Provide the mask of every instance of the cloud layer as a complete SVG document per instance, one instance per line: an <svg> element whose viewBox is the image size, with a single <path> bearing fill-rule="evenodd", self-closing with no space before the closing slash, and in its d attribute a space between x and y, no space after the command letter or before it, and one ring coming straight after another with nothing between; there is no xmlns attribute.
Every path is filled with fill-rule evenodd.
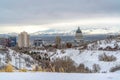
<svg viewBox="0 0 120 80"><path fill-rule="evenodd" d="M15 27L23 27L21 28L28 29L24 27L26 26L30 26L34 25L33 27L37 26L36 28L38 29L37 27L42 28L43 28L43 24L45 26L48 26L44 29L48 28L54 24L55 26L51 27L53 28L59 26L63 27L66 26L66 27L78 25L82 23L82 25L85 24L88 22L84 23L84 20L89 20L88 23L90 22L90 18L91 19L98 24L100 20L100 24L103 18L103 21L105 21L104 17L105 18L109 18L107 20L109 19L109 22L106 21L106 23L106 24L111 22L114 20L117 20L115 22L118 24L118 20L120 20L120 0L0 0L0 27L5 27L0 29L4 29L0 32L4 32L8 27L9 25L10 27L15 26L12 28L16 29ZM69 25L66 23L72 23L75 25ZM65 23L65 25L63 26L62 24ZM118 19L113 19L113 18L117 18ZM97 23L96 19L97 20L99 21ZM101 19L97 19L99 18L101 18ZM78 22L78 23L75 22L79 21ZM58 24L60 25L55 25ZM7 27L5 28L6 25ZM15 31L18 32L17 30ZM113 20L111 20L112 18ZM74 22L76 23L73 23Z"/></svg>
<svg viewBox="0 0 120 80"><path fill-rule="evenodd" d="M120 0L1 0L0 3L0 24L34 24L43 24L57 22L67 20L81 19L85 18L98 17L112 16L119 17L120 15Z"/></svg>

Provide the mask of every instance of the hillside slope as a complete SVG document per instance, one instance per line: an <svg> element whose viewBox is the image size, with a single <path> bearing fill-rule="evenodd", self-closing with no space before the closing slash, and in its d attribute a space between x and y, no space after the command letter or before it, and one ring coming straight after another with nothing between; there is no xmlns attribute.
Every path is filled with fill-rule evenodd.
<svg viewBox="0 0 120 80"><path fill-rule="evenodd" d="M6 51L0 52L0 65L1 63L0 68L3 68L6 64L7 66L7 63L10 63L16 70L19 69L23 69L24 68L28 70L32 70L33 66L34 65L35 65L33 58L31 56L21 53L19 53L13 50L9 49L7 50L9 51ZM8 62L8 61L9 61L10 62Z"/></svg>
<svg viewBox="0 0 120 80"><path fill-rule="evenodd" d="M93 70L93 65L95 64L99 65L100 69L100 72L104 73L107 72L113 72L112 69L116 69L113 71L117 71L116 67L117 68L118 68L119 71L120 63L120 42L114 39L112 41L112 39L110 40L104 40L98 41L88 44L87 48L83 50L78 48L77 49L71 48L72 49L67 49L63 50L65 51L65 53L61 53L61 50L57 50L57 54L56 54L50 58L53 59L65 57L70 57L77 65L78 66L79 64L83 64L90 69ZM101 60L102 58L106 58L105 60Z"/></svg>
<svg viewBox="0 0 120 80"><path fill-rule="evenodd" d="M100 70L98 72L102 73L113 72L120 70L120 42L118 40L114 39L105 39L107 40L102 40L90 43L89 43L85 49L81 49L80 47L75 48L63 49L58 49L52 52L51 51L43 50L30 50L34 52L39 52L35 54L40 55L41 55L41 57L43 56L44 58L44 54L48 54L48 58L49 56L51 60L52 61L58 58L69 57L74 61L76 66L80 66L78 65L83 64L91 70L95 70L94 69L93 65L98 65L96 66L100 68ZM36 60L32 58L32 56L22 53L19 53L13 50L9 49L7 50L9 51L2 53L1 51L0 54L0 65L1 63L0 68L2 68L5 64L6 66L8 59L10 62L8 63L11 63L16 70L22 68L24 68L28 70L32 70L35 65L37 65Z"/></svg>

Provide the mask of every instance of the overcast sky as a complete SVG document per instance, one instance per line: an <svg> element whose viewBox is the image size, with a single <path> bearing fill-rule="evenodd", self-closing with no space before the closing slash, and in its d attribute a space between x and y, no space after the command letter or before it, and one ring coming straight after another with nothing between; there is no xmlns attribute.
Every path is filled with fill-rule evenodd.
<svg viewBox="0 0 120 80"><path fill-rule="evenodd" d="M76 30L77 26L80 26L82 30L86 25L87 27L85 28L92 27L101 27L99 26L106 27L114 27L114 26L119 29L120 25L120 0L0 0L0 33L19 32L23 31L23 30L28 32L30 33L42 30L51 29L71 29L71 30L75 28Z"/></svg>

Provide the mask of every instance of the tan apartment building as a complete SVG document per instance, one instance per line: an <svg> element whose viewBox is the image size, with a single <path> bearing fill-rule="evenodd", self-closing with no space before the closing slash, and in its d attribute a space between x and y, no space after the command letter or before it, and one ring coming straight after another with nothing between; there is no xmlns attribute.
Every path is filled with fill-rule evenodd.
<svg viewBox="0 0 120 80"><path fill-rule="evenodd" d="M29 47L30 45L30 39L28 33L24 31L25 32L21 32L18 36L18 47L22 47L20 48L25 47Z"/></svg>

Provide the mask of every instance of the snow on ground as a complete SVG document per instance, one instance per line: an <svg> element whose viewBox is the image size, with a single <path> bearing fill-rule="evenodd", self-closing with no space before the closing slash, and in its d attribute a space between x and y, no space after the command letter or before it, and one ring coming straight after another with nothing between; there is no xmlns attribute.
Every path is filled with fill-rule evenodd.
<svg viewBox="0 0 120 80"><path fill-rule="evenodd" d="M92 68L94 64L99 64L100 68L101 68L100 72L109 72L109 70L113 67L117 66L118 65L119 67L120 63L120 57L119 59L120 56L119 51L101 51L91 50L93 51L89 50L86 50L80 53L79 50L72 49L68 49L64 51L67 53L62 54L64 53L61 53L58 51L59 52L50 58L61 58L65 56L71 57L70 58L74 61L76 61L74 62L78 64L78 65L82 63L86 65L85 66L89 68L89 69L93 69ZM103 54L106 53L108 55L113 55L118 59L115 61L109 62L99 61L99 55Z"/></svg>
<svg viewBox="0 0 120 80"><path fill-rule="evenodd" d="M0 53L0 66L3 66L7 64L6 62L9 56L10 60L11 59L9 63L14 66L14 67L19 69L20 68L24 68L28 70L32 70L34 64L30 62L34 62L33 58L30 56L25 54L21 54L13 50L9 49L7 50L9 51L2 53ZM28 64L31 66L26 66ZM25 60L27 59L30 61ZM8 56L7 57L7 55L8 55Z"/></svg>
<svg viewBox="0 0 120 80"><path fill-rule="evenodd" d="M91 74L86 74L72 73L44 73L40 72L34 73L35 72L31 73L33 72L29 73L31 72L25 73L18 73L14 72L16 73L0 73L0 80L120 80L120 75L116 73L110 73L102 74L104 73L99 74L101 73Z"/></svg>
<svg viewBox="0 0 120 80"><path fill-rule="evenodd" d="M105 39L107 40L102 40L94 42L88 45L88 49L91 50L89 49L94 50L98 50L100 48L106 49L104 48L108 47L115 48L117 45L120 49L120 41L117 39Z"/></svg>
<svg viewBox="0 0 120 80"><path fill-rule="evenodd" d="M110 72L110 69L116 66L120 66L120 51L119 49L114 51L104 50L98 50L99 48L103 48L103 49L107 47L108 46L112 47L113 49L117 44L120 49L120 42L118 42L115 40L100 40L102 41L98 41L94 43L89 44L87 48L88 49L81 50L72 48L70 49L66 49L65 50L64 49L65 53L61 53L61 51L59 50L57 50L57 53L53 56L50 58L53 60L57 58L68 57L69 57L78 65L83 63L87 68L88 66L88 68L93 70L93 66L94 64L98 64L99 65L101 69L100 71L101 73L104 72ZM99 61L99 55L101 55L104 54L111 56L111 55L115 56L117 60L116 61L106 62L103 61Z"/></svg>
<svg viewBox="0 0 120 80"><path fill-rule="evenodd" d="M78 65L75 66L77 66L82 63L83 64L90 69L93 70L93 66L94 64L98 64L100 67L101 68L100 72L102 73L103 72L109 72L111 68L115 67L116 66L120 66L120 42L114 39L109 39L111 40L104 40L98 41L88 44L87 48L83 50L84 49L80 50L78 47L77 49L73 48L68 49L64 49L64 53L62 50L58 49L52 52L45 50L30 50L34 52L39 52L38 54L44 55L46 52L51 59L52 60L57 59L55 58L60 58L68 56L69 57ZM25 54L21 54L12 50L10 48L8 52L12 59L11 62L12 65L18 68L19 68L19 64L22 66L20 67L25 67L26 69L31 70L32 68L35 64L31 64L31 62L35 62L34 61L31 56ZM111 56L112 55L116 57L118 59L115 61L109 62L99 61L99 55L103 55L101 54L106 54ZM5 64L5 58L6 54L3 53L2 55L0 52L1 65L4 64ZM106 50L99 50L99 48L103 48L104 49L108 46L112 48L115 48L117 45L117 49L113 50L114 51ZM29 62L28 62L24 59L28 58L31 61ZM22 63L19 63L19 58L18 60L19 56L20 58L22 62ZM30 66L31 67L27 67L26 64L29 64ZM20 56L21 55L21 58Z"/></svg>

